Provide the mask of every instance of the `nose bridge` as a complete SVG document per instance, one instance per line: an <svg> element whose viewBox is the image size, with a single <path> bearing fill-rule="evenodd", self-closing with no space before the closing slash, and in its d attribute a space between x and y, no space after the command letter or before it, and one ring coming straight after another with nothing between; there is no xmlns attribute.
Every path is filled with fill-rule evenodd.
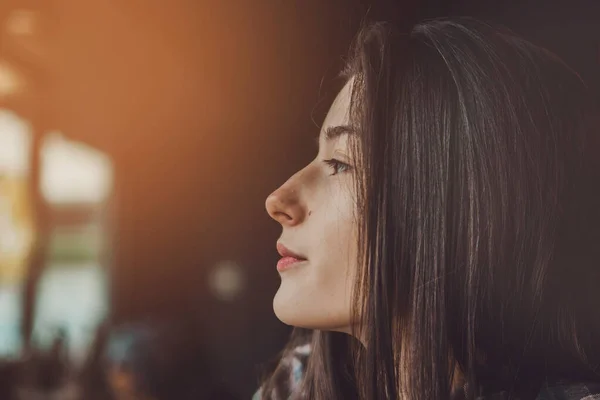
<svg viewBox="0 0 600 400"><path fill-rule="evenodd" d="M266 201L266 207L267 211L271 217L282 224L291 225L295 225L302 222L304 218L304 210L302 189L303 185L302 180L306 171L303 169L291 176L288 180L272 193L268 197Z"/></svg>
<svg viewBox="0 0 600 400"><path fill-rule="evenodd" d="M285 187L287 192L293 197L294 197L296 201L300 201L301 188L303 184L302 182L305 175L305 168L300 170L295 173L290 177L288 179L281 187L281 189Z"/></svg>

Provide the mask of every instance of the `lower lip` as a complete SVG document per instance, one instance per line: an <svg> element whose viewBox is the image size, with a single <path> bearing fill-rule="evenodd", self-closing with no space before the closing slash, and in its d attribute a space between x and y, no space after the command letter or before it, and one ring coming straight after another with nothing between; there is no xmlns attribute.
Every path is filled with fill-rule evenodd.
<svg viewBox="0 0 600 400"><path fill-rule="evenodd" d="M296 266L300 263L307 260L303 260L292 257L282 257L277 264L277 270L280 272L287 270Z"/></svg>

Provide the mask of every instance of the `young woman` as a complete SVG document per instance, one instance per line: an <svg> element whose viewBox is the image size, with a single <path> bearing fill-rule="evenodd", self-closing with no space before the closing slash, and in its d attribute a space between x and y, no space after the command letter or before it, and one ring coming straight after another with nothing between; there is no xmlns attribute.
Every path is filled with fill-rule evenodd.
<svg viewBox="0 0 600 400"><path fill-rule="evenodd" d="M267 212L284 228L276 247L283 257L278 265L282 283L274 299L274 311L282 322L298 327L279 363L255 397L262 399L489 399L600 399L600 136L593 99L577 75L552 54L508 32L469 18L424 21L406 35L383 23L372 26L360 35L345 75L348 80L331 107L320 134L318 156L266 199Z"/></svg>

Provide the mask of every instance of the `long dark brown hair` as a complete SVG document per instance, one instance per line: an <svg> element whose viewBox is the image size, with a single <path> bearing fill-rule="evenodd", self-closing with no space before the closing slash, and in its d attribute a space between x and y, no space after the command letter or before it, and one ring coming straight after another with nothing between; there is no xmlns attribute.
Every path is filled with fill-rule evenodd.
<svg viewBox="0 0 600 400"><path fill-rule="evenodd" d="M347 73L353 78L351 120L357 132L354 143L360 269L355 283L353 312L360 324L352 336L329 332L298 330L290 343L311 342L312 350L302 389L291 397L315 400L382 399L450 399L455 370L461 371L463 396L469 399L494 391L506 391L509 398L534 399L542 384L560 380L600 380L600 141L596 105L581 79L555 55L522 39L507 30L468 18L423 21L406 34L387 24L376 24L364 29L355 42ZM278 368L263 385L263 398L270 399L274 391L285 393Z"/></svg>

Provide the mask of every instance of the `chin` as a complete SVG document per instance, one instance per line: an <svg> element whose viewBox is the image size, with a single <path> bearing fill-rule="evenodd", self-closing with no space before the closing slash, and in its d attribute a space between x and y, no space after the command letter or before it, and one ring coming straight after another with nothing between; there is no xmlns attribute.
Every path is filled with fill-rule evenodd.
<svg viewBox="0 0 600 400"><path fill-rule="evenodd" d="M298 309L294 310L294 307L290 304L295 304L289 300L291 299L285 298L286 297L280 288L277 292L273 300L273 310L277 318L284 324L294 326L298 326L298 320L303 318L298 318Z"/></svg>
<svg viewBox="0 0 600 400"><path fill-rule="evenodd" d="M329 331L346 332L350 331L350 316L340 314L339 317L332 318L335 314L332 310L328 310L321 305L315 304L315 307L310 307L297 298L293 299L288 298L280 289L273 299L273 309L276 316L281 322L287 325L300 328Z"/></svg>

